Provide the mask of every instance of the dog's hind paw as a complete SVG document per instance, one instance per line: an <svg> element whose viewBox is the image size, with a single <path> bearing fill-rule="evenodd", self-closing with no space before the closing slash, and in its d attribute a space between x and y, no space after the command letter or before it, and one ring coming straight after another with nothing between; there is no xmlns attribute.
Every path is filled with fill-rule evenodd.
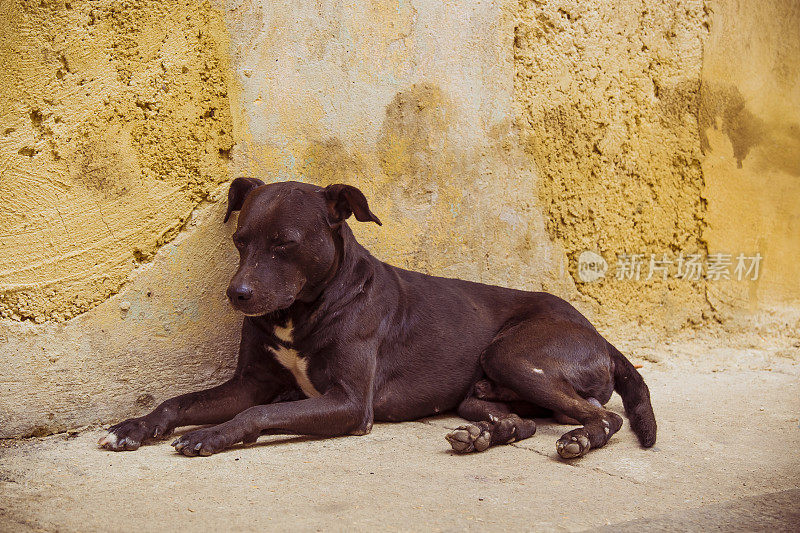
<svg viewBox="0 0 800 533"><path fill-rule="evenodd" d="M491 434L488 428L472 424L469 424L459 427L445 437L449 442L456 453L467 453L475 451L485 451L491 444Z"/></svg>
<svg viewBox="0 0 800 533"><path fill-rule="evenodd" d="M586 430L581 429L567 433L560 438L556 444L557 452L563 459L571 459L583 456L591 449L591 445L588 435L580 434Z"/></svg>
<svg viewBox="0 0 800 533"><path fill-rule="evenodd" d="M499 418L491 416L489 421L479 421L474 424L468 424L460 427L446 436L454 451L458 453L466 453L476 451L485 451L490 445L506 444L525 439L533 435L537 429L534 421L530 419L524 419L515 414L510 414Z"/></svg>

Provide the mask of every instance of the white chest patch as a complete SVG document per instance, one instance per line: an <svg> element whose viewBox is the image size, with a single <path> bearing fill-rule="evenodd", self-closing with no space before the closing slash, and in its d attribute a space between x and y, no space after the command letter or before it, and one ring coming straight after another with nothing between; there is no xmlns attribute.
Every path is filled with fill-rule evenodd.
<svg viewBox="0 0 800 533"><path fill-rule="evenodd" d="M307 370L308 361L301 357L297 350L279 344L273 351L278 362L291 372L302 391L309 397L316 397L321 396L308 377ZM284 343L292 346L293 338L293 328L290 320L285 327L275 326L274 333L277 338Z"/></svg>

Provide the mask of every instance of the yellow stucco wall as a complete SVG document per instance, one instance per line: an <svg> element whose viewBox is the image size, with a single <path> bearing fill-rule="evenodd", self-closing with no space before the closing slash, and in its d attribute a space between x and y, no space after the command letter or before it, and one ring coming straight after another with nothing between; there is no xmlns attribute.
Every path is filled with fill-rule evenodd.
<svg viewBox="0 0 800 533"><path fill-rule="evenodd" d="M564 244L579 291L600 304L603 314L660 324L672 329L702 321L706 310L704 282L655 276L646 281L649 264L641 264L641 279L617 279L613 269L617 254L642 254L644 263L651 255L704 252L702 237L705 211L697 115L703 40L707 33L703 1L645 2L622 0L594 4L578 1L523 1L515 39L517 96L522 107L523 142L542 178L539 194L543 200L549 236ZM583 283L575 271L580 254L588 250L602 255L611 267L604 279Z"/></svg>
<svg viewBox="0 0 800 533"><path fill-rule="evenodd" d="M522 1L516 36L516 93L522 108L523 142L541 177L539 193L546 214L548 234L564 246L578 290L601 306L600 317L616 316L674 329L715 319L735 328L770 322L790 330L797 327L800 263L800 36L800 6L795 2L730 2L686 0L661 3L618 0L592 5L577 0ZM582 282L576 270L579 255L587 250L601 254L609 264L609 275L600 280ZM641 254L641 280L618 279L612 274L617 254ZM678 278L678 260L693 254L703 256L703 272L699 279ZM758 279L738 279L737 258L742 254L745 268L758 253L762 257ZM650 254L670 264L667 279L647 279ZM725 264L730 280L716 278L707 268L712 261Z"/></svg>
<svg viewBox="0 0 800 533"><path fill-rule="evenodd" d="M711 33L705 44L701 96L700 121L703 150L704 197L708 205L703 235L710 253L762 255L761 272L757 280L742 284L737 280L709 284L709 301L723 318L733 320L762 315L760 322L786 323L797 332L800 301L800 147L800 2L712 2Z"/></svg>
<svg viewBox="0 0 800 533"><path fill-rule="evenodd" d="M340 3L209 2L131 0L11 1L0 2L0 274L0 367L7 369L0 392L0 436L47 432L139 414L166 397L225 379L234 361L240 317L227 306L223 291L236 262L228 225L221 224L227 182L234 176L253 175L268 181L292 178L318 183L348 182L362 188L385 226L352 223L358 239L383 260L430 273L558 294L573 301L606 329L633 322L664 332L717 320L738 329L755 323L797 331L798 301L798 68L797 7L792 3L757 4L682 0L655 3L611 0L593 6L574 0L480 2L417 0ZM612 267L617 253L762 253L762 278L752 282L667 279L616 280L610 270L602 281L583 282L575 271L578 255L586 250L602 253Z"/></svg>
<svg viewBox="0 0 800 533"><path fill-rule="evenodd" d="M340 180L361 187L384 224L380 227L351 224L358 237L376 256L397 265L431 273L531 289L544 288L564 294L571 288L562 251L546 237L536 194L536 180L517 139L513 78L513 31L516 3L380 1L342 5L332 3L297 5L289 11L254 5L229 13L234 64L242 89L241 101L250 131L233 149L235 173L255 175L267 180L298 179L325 185Z"/></svg>
<svg viewBox="0 0 800 533"><path fill-rule="evenodd" d="M130 0L120 2L107 0L15 0L0 2L0 122L0 289L0 317L40 322L69 319L99 304L118 291L136 266L150 260L157 249L180 232L193 209L219 184L229 179L227 160L234 137L228 94L228 35L221 15L206 2Z"/></svg>

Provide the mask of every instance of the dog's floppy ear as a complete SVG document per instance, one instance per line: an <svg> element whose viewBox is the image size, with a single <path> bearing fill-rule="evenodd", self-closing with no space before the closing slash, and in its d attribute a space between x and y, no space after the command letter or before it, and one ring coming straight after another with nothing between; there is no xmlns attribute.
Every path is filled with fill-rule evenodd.
<svg viewBox="0 0 800 533"><path fill-rule="evenodd" d="M247 178L241 177L235 179L230 186L228 194L228 204L224 222L228 221L231 214L235 211L239 211L244 203L245 199L251 190L264 184L261 180L254 178Z"/></svg>
<svg viewBox="0 0 800 533"><path fill-rule="evenodd" d="M324 191L328 209L328 219L333 224L345 221L352 213L358 221L365 222L372 221L379 225L383 225L376 215L370 211L367 200L363 193L357 188L349 185L341 184L331 184Z"/></svg>

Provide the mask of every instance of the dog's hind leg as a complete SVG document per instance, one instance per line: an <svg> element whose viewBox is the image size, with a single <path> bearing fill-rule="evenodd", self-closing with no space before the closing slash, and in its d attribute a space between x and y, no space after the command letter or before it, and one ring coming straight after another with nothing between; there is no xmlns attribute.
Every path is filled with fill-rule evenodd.
<svg viewBox="0 0 800 533"><path fill-rule="evenodd" d="M556 448L560 456L567 459L582 456L591 449L604 446L612 435L622 427L622 417L600 406L602 402L607 401L613 389L613 371L604 341L596 333L577 327L570 331L571 324L559 324L557 328L533 322L523 322L502 332L483 354L481 362L487 377L493 382L516 393L522 399L578 421L582 426L566 433L557 441Z"/></svg>
<svg viewBox="0 0 800 533"><path fill-rule="evenodd" d="M591 449L604 446L612 435L620 429L623 422L620 416L600 406L596 398L586 399L580 396L569 383L561 379L546 379L536 374L526 375L523 368L507 366L504 371L510 375L509 384L517 385L521 394L528 393L532 402L534 398L539 404L560 414L562 423L569 423L571 418L583 425L566 433L556 443L557 452L562 458L569 459L582 456Z"/></svg>
<svg viewBox="0 0 800 533"><path fill-rule="evenodd" d="M502 387L486 379L482 379L477 382L474 387L474 393L477 398L493 402L507 402L511 408L512 412L526 418L544 418L551 417L560 424L569 425L581 425L580 422L561 413L552 411L525 401L518 395L510 389ZM586 400L598 407L602 407L599 401L594 398L590 397Z"/></svg>
<svg viewBox="0 0 800 533"><path fill-rule="evenodd" d="M483 451L492 445L505 444L530 437L537 430L534 420L524 419L512 413L510 408L504 403L488 401L472 396L464 400L458 407L458 413L461 417L477 423L462 425L445 437L457 453L466 453L476 451Z"/></svg>

